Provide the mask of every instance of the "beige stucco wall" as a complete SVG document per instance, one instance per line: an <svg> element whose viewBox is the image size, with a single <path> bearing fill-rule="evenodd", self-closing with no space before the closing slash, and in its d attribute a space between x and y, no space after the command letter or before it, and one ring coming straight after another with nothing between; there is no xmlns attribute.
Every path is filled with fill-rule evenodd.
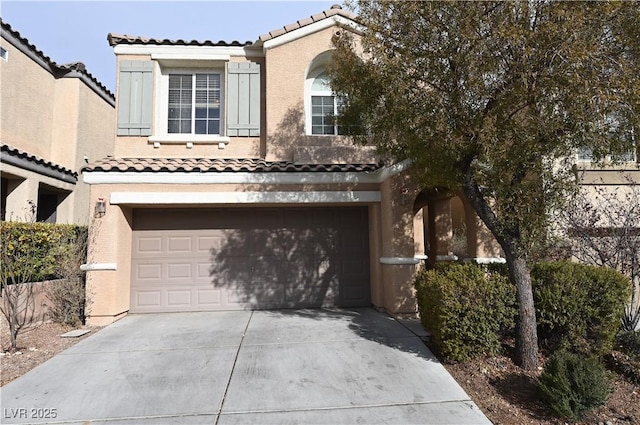
<svg viewBox="0 0 640 425"><path fill-rule="evenodd" d="M266 72L266 155L266 160L284 160L311 163L363 162L376 162L377 158L373 148L354 147L348 138L343 137L307 135L308 129L305 128L305 82L311 67L317 64L313 61L324 53L332 51L331 39L338 27L331 27L281 45L268 49L265 54Z"/></svg>
<svg viewBox="0 0 640 425"><path fill-rule="evenodd" d="M224 158L228 159L233 158L257 158L261 157L261 139L257 137L233 137L227 145L222 149L219 148L218 143L194 143L192 147L188 147L186 143L160 143L160 147L154 147L153 143L148 141L148 137L139 137L117 136L114 156L122 158Z"/></svg>
<svg viewBox="0 0 640 425"><path fill-rule="evenodd" d="M113 154L114 136L114 107L94 91L79 77L70 76L56 79L52 74L4 39L1 39L2 45L10 54L7 62L0 60L1 95L0 100L0 141L48 161L79 173L81 167L85 165L84 157L96 159ZM56 221L64 223L88 224L89 212L89 188L80 184L73 185L16 167L15 174L8 175L10 166L3 165L3 177L13 178L12 182L23 180L7 201L7 217L16 216L18 212L26 207L29 200L37 202L39 183L71 193L58 205Z"/></svg>
<svg viewBox="0 0 640 425"><path fill-rule="evenodd" d="M4 39L0 38L1 45L9 52L8 61L0 60L0 134L1 142L15 147L41 157L47 158L51 151L51 143L54 114L54 100L55 80L53 76Z"/></svg>
<svg viewBox="0 0 640 425"><path fill-rule="evenodd" d="M413 200L419 191L412 182L407 172L389 178L381 184L380 223L380 249L381 257L390 258L403 258L412 259L415 254ZM382 293L380 307L394 314L414 313L416 309L415 292L413 286L413 277L417 268L416 264L379 264L382 283Z"/></svg>
<svg viewBox="0 0 640 425"><path fill-rule="evenodd" d="M105 215L98 217L93 217L90 229L90 248L88 254L88 264L116 264L116 270L96 270L87 272L87 286L88 310L87 319L88 323L95 325L103 325L111 322L121 315L127 312L129 308L130 267L132 235L131 230L131 208L112 205L107 202ZM92 190L91 195L91 204L94 205L103 195L102 191Z"/></svg>

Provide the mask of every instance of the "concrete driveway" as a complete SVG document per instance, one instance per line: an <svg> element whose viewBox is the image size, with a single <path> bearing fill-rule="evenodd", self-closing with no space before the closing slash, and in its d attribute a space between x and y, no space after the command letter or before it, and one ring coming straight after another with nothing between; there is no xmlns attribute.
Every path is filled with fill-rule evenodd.
<svg viewBox="0 0 640 425"><path fill-rule="evenodd" d="M89 337L1 389L1 423L148 424L342 424L409 423L432 424L491 424L413 332L398 321L372 309L348 310L291 310L177 313L130 315Z"/></svg>

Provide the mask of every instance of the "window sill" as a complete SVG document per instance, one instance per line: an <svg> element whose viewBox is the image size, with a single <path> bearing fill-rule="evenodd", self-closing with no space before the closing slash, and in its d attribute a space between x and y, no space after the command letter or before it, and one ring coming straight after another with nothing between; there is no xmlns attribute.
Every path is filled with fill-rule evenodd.
<svg viewBox="0 0 640 425"><path fill-rule="evenodd" d="M189 148L193 147L194 144L201 145L218 145L219 149L224 149L227 144L230 143L230 137L215 135L203 135L181 134L170 134L172 135L152 136L147 140L157 148L164 144L185 144Z"/></svg>

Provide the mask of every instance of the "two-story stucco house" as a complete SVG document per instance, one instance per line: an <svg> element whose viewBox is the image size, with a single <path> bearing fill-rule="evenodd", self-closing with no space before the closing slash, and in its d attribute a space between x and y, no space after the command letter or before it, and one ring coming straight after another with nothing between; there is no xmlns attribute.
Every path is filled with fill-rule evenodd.
<svg viewBox="0 0 640 425"><path fill-rule="evenodd" d="M1 220L32 220L64 223L89 224L89 187L78 180L79 170L90 160L97 160L113 153L115 101L114 95L88 72L82 63L58 65L6 23L0 21L0 134Z"/></svg>
<svg viewBox="0 0 640 425"><path fill-rule="evenodd" d="M110 34L108 38L118 59L117 117L114 156L90 164L83 169L83 180L91 186L91 204L96 206L93 245L88 269L88 285L92 300L89 322L106 324L129 312L147 312L331 306L375 306L393 313L413 313L416 307L410 278L425 252L424 233L444 235L428 238L431 256L451 254L452 210L471 229L467 249L471 257L497 256L495 245L482 241L487 232L475 231L480 223L473 214L464 214L464 205L434 193L419 195L409 180L405 164L382 164L372 147L355 147L340 135L341 128L332 118L339 105L329 88L325 69L331 57L331 39L338 31L359 31L354 15L337 6L264 35L253 43L169 40Z"/></svg>
<svg viewBox="0 0 640 425"><path fill-rule="evenodd" d="M415 313L412 278L418 264L428 256L431 261L462 256L482 261L501 261L499 247L465 200L434 189L417 188L411 181L405 163L382 163L372 147L354 147L341 133L340 124L333 119L340 102L330 91L325 70L331 59L331 38L343 31L360 32L355 16L337 6L261 36L255 42L185 41L110 34L108 39L117 57L118 77L114 155L83 167L83 181L91 186L91 205L95 207L92 246L88 265L88 289L92 299L89 322L104 325L129 312L151 312L335 306L375 306L392 314Z"/></svg>

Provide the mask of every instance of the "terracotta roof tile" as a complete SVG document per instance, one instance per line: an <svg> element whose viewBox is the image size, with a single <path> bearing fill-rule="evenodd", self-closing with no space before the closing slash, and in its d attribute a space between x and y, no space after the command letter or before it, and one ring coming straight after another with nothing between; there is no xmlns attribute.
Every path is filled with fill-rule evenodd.
<svg viewBox="0 0 640 425"><path fill-rule="evenodd" d="M220 46L227 47L250 46L254 43L250 41L241 42L237 41L226 42L221 40L216 42L209 40L200 41L196 40L184 40L180 39L176 40L153 38L140 36L122 35L113 33L109 33L107 37L110 46L125 44L131 45L135 44L144 45L171 45L194 46ZM336 15L342 16L348 19L355 20L357 15L342 9L340 5L334 4L331 8L322 12L286 25L280 28L275 29L259 37L259 41L264 41L272 39L287 33Z"/></svg>
<svg viewBox="0 0 640 425"><path fill-rule="evenodd" d="M55 163L21 150L10 145L2 144L0 147L0 151L4 156L4 154L29 161L45 167L62 173L77 178L78 173L72 170Z"/></svg>
<svg viewBox="0 0 640 425"><path fill-rule="evenodd" d="M314 22L312 18L310 17L298 21L299 26L301 27L312 24Z"/></svg>
<svg viewBox="0 0 640 425"><path fill-rule="evenodd" d="M263 42L277 37L287 33L323 20L333 16L338 15L353 20L357 18L355 14L342 9L341 5L334 4L331 8L320 13L312 15L308 18L302 19L290 24L284 25L283 27L270 31L270 32L259 37L259 40Z"/></svg>
<svg viewBox="0 0 640 425"><path fill-rule="evenodd" d="M215 173L226 172L356 172L371 172L380 168L382 164L300 164L287 161L266 161L262 159L220 159L198 158L118 158L108 157L83 167L81 171L94 172L211 172Z"/></svg>
<svg viewBox="0 0 640 425"><path fill-rule="evenodd" d="M195 40L184 40L180 39L176 40L152 38L139 36L122 35L113 33L109 33L107 37L110 46L122 44L161 45L171 45L194 46L217 46L228 47L249 46L253 44L251 41L247 41L243 42L237 41L226 42L221 40L216 42L208 40L201 41Z"/></svg>

